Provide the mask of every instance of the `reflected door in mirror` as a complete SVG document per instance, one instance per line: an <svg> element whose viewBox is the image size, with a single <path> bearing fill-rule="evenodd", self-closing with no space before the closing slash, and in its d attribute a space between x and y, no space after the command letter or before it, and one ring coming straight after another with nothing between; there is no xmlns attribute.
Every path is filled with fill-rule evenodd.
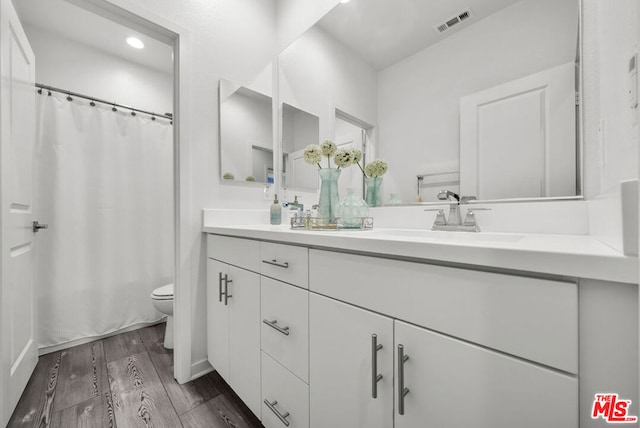
<svg viewBox="0 0 640 428"><path fill-rule="evenodd" d="M493 199L547 197L576 195L575 82L575 63L568 63L461 98L460 137L460 192L466 195L475 195L480 199Z"/></svg>

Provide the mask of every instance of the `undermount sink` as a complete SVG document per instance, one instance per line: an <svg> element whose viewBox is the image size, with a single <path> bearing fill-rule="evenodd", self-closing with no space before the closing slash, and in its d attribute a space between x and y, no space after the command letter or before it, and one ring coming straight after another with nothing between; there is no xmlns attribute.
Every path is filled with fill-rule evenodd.
<svg viewBox="0 0 640 428"><path fill-rule="evenodd" d="M402 229L375 229L368 232L377 236L387 236L391 238L409 238L421 240L455 242L463 243L467 242L471 243L476 242L515 242L520 240L525 236L518 234L497 233L475 232L441 231Z"/></svg>

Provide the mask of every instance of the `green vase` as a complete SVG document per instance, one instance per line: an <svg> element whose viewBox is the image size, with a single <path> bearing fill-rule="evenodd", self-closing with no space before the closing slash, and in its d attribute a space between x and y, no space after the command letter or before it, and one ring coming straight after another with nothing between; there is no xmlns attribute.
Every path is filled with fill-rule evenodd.
<svg viewBox="0 0 640 428"><path fill-rule="evenodd" d="M382 205L382 193L381 191L382 177L378 176L378 177L365 177L366 187L366 196L365 200L369 207L376 207Z"/></svg>
<svg viewBox="0 0 640 428"><path fill-rule="evenodd" d="M354 188L347 188L347 196L338 204L337 217L339 217L342 225L346 228L362 228L363 224L363 217L368 217L369 213L369 208L366 202L359 196Z"/></svg>
<svg viewBox="0 0 640 428"><path fill-rule="evenodd" d="M327 168L318 170L321 179L320 194L318 213L319 217L327 218L330 223L335 223L336 213L339 201L338 186L338 179L342 170L335 168Z"/></svg>

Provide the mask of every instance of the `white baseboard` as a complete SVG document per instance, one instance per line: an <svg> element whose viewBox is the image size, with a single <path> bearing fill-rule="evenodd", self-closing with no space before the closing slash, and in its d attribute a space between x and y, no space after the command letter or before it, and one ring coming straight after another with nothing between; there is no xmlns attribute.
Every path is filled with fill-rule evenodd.
<svg viewBox="0 0 640 428"><path fill-rule="evenodd" d="M192 376L190 380L194 380L209 373L214 371L214 368L210 364L207 359L204 359L199 361L192 364Z"/></svg>
<svg viewBox="0 0 640 428"><path fill-rule="evenodd" d="M93 336L76 339L71 341L55 345L44 347L38 349L38 355L40 356L87 343L98 340L146 327L162 323L166 321L166 316L157 321L136 324L104 334L104 335Z"/></svg>

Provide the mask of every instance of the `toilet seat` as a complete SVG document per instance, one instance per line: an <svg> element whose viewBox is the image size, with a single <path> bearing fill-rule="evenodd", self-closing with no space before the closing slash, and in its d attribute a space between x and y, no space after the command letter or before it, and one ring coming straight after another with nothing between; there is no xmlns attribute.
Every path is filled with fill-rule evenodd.
<svg viewBox="0 0 640 428"><path fill-rule="evenodd" d="M151 294L151 298L155 300L173 300L174 296L174 284L172 283L160 287L155 289Z"/></svg>

